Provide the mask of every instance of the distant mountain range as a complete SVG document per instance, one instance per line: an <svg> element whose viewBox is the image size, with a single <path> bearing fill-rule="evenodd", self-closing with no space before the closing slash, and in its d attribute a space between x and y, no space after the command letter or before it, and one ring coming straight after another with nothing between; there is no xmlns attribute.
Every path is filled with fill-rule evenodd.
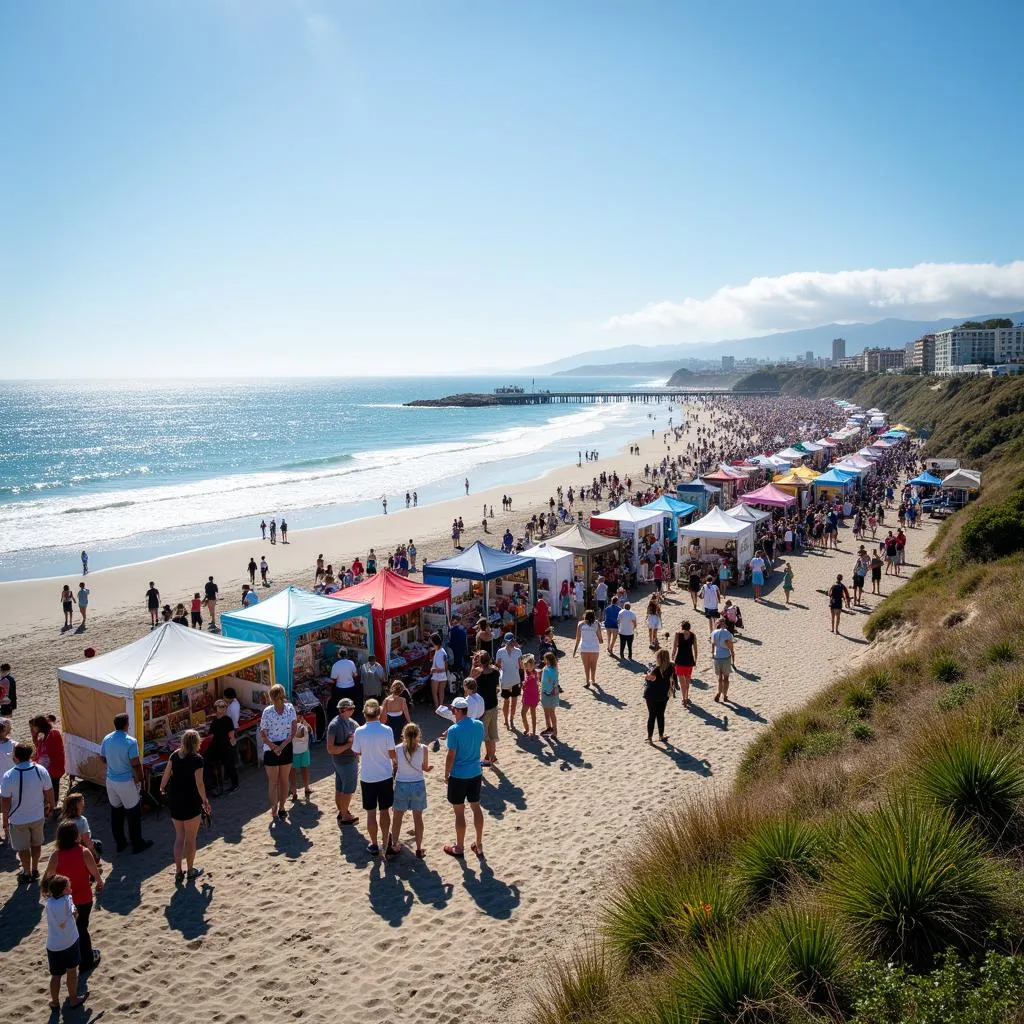
<svg viewBox="0 0 1024 1024"><path fill-rule="evenodd" d="M732 355L738 358L784 358L802 355L809 350L817 356L831 356L831 341L838 336L846 339L846 355L855 354L869 347L899 347L923 334L947 329L969 319L983 320L996 316L1008 317L1016 323L1024 321L1024 312L983 314L930 321L916 321L888 318L872 323L833 324L760 336L709 343L680 343L644 346L633 344L602 350L590 350L523 371L547 375L562 373L585 376L609 375L614 376L670 374L693 359L719 360L722 355Z"/></svg>

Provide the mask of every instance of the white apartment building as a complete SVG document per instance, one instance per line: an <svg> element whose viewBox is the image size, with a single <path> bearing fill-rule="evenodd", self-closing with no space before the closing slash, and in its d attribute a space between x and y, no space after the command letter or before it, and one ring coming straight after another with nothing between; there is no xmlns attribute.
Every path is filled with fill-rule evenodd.
<svg viewBox="0 0 1024 1024"><path fill-rule="evenodd" d="M935 372L941 374L954 373L956 367L967 365L1001 364L1024 360L1024 324L1018 324L1012 327L972 329L955 328L935 333Z"/></svg>

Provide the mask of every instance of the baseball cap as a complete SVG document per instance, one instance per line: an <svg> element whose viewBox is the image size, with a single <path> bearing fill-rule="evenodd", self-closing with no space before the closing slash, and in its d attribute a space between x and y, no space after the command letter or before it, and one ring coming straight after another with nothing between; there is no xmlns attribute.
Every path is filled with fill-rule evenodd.
<svg viewBox="0 0 1024 1024"><path fill-rule="evenodd" d="M345 708L355 708L355 704L353 700L349 698L342 698L338 703L337 707L340 709Z"/></svg>
<svg viewBox="0 0 1024 1024"><path fill-rule="evenodd" d="M504 639L505 642L514 641L515 638L513 633L509 632L505 634Z"/></svg>
<svg viewBox="0 0 1024 1024"><path fill-rule="evenodd" d="M469 705L467 699L464 697L460 696L453 699L451 706L453 709L468 710Z"/></svg>

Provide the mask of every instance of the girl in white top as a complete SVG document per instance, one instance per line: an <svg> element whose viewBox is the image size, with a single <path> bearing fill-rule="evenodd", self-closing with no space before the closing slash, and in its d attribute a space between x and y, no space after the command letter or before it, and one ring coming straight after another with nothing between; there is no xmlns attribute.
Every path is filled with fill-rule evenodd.
<svg viewBox="0 0 1024 1024"><path fill-rule="evenodd" d="M448 658L442 642L442 637L437 633L433 633L430 638L433 648L430 674L431 686L431 692L435 708L441 705L444 700L444 693L448 679Z"/></svg>
<svg viewBox="0 0 1024 1024"><path fill-rule="evenodd" d="M50 978L50 1010L60 1010L59 1000L61 979L66 970L69 1007L76 1007L84 1001L84 997L78 997L79 935L75 909L69 887L69 881L64 875L55 875L48 882L48 898L45 905L45 913L47 925L47 950Z"/></svg>
<svg viewBox="0 0 1024 1024"><path fill-rule="evenodd" d="M0 718L0 779L10 769L13 767L13 759L14 743L10 736L12 724L10 719L6 718Z"/></svg>
<svg viewBox="0 0 1024 1024"><path fill-rule="evenodd" d="M596 620L594 611L588 609L584 614L583 620L578 623L573 658L579 653L583 664L585 675L585 685L588 689L596 680L596 671L600 650L604 640L600 624Z"/></svg>
<svg viewBox="0 0 1024 1024"><path fill-rule="evenodd" d="M272 703L263 710L258 733L264 746L263 760L268 782L268 797L271 813L282 819L287 817L285 804L289 790L289 779L293 757L293 739L297 730L297 715L293 705L285 701L286 691L279 683L270 688L269 695Z"/></svg>
<svg viewBox="0 0 1024 1024"><path fill-rule="evenodd" d="M423 812L428 806L424 773L431 771L427 747L420 742L421 734L419 726L411 722L404 727L401 743L396 750L397 767L391 833L388 851L393 855L402 852L400 839L402 819L406 810L413 813L416 856L422 859L425 855L423 844Z"/></svg>

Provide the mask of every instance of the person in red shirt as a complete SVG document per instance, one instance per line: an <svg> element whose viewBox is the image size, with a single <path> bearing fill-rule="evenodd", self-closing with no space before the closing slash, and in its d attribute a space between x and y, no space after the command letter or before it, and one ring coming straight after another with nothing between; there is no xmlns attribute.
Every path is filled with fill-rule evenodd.
<svg viewBox="0 0 1024 1024"><path fill-rule="evenodd" d="M52 782L55 807L59 806L59 795L60 781L66 770L65 754L62 736L47 716L40 715L30 720L30 727L35 748L33 761L46 768Z"/></svg>
<svg viewBox="0 0 1024 1024"><path fill-rule="evenodd" d="M534 609L534 618L533 622L534 634L539 637L543 636L550 625L550 609L543 597L538 597Z"/></svg>
<svg viewBox="0 0 1024 1024"><path fill-rule="evenodd" d="M905 547L907 538L902 528L899 528L895 539L896 545L896 575L901 576L901 567L905 562Z"/></svg>
<svg viewBox="0 0 1024 1024"><path fill-rule="evenodd" d="M663 564L660 560L655 562L653 570L653 576L656 592L661 593L663 585L664 575L664 568Z"/></svg>

